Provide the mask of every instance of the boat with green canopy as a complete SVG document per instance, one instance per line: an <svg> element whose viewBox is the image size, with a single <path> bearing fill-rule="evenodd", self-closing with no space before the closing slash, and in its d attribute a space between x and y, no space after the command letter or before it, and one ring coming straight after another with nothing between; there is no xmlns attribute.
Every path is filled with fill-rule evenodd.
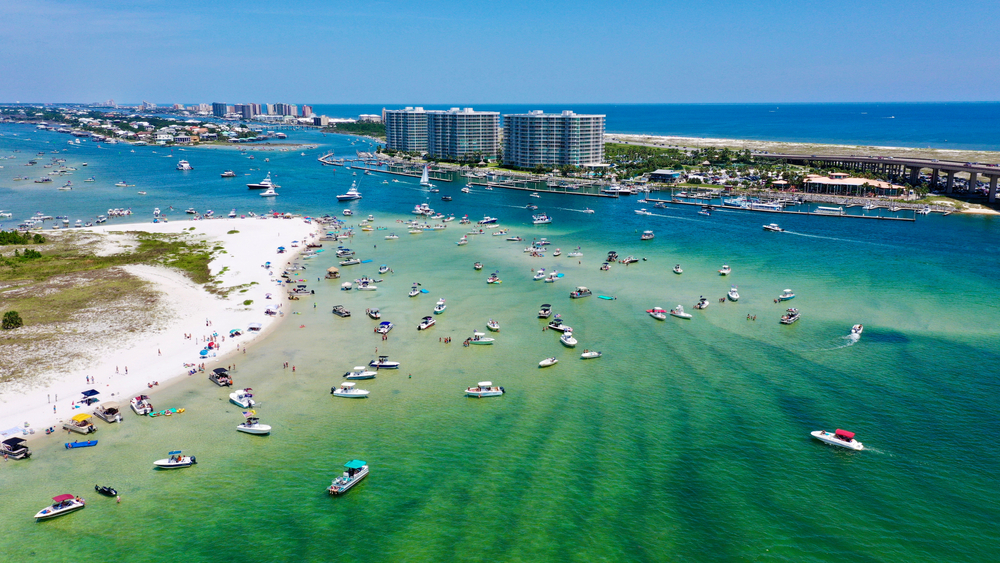
<svg viewBox="0 0 1000 563"><path fill-rule="evenodd" d="M365 461L355 459L344 464L345 471L342 476L335 479L327 490L332 495L337 495L345 493L368 475L369 471L369 467Z"/></svg>

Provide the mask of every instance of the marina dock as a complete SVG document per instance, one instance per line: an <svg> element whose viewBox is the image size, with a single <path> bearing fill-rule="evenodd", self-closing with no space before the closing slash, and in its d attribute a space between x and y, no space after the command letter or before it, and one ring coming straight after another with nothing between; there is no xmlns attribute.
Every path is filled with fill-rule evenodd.
<svg viewBox="0 0 1000 563"><path fill-rule="evenodd" d="M697 202L688 202L675 199L669 200L654 199L647 197L647 202L677 205L682 205L702 207L709 205L717 209L754 212L782 215L784 214L817 216L841 218L867 219L893 221L915 222L915 217L900 217L876 215L856 215L844 213L831 213L811 211L795 211L781 210L755 209L719 203L720 204Z"/></svg>

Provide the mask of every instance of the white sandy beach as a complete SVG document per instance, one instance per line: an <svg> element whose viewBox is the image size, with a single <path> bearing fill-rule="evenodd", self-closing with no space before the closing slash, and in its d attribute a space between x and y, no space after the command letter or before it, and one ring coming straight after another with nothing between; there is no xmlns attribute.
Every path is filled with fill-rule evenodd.
<svg viewBox="0 0 1000 563"><path fill-rule="evenodd" d="M115 400L127 411L130 397L147 393L159 410L171 405L157 406L155 391L170 382L188 377L187 364L205 364L206 371L240 361L233 353L260 339L281 320L282 315L268 316L264 312L267 307L287 304L286 292L276 282L284 269L315 235L316 225L301 219L261 219L245 218L161 223L119 224L90 229L95 232L142 231L153 233L186 233L225 247L210 264L211 271L221 282L221 288L255 283L244 292L232 291L226 299L210 293L178 271L162 266L125 266L128 272L152 283L155 290L162 292L161 305L169 311L161 326L151 328L138 336L114 335L93 341L87 364L35 375L36 384L16 383L0 388L0 432L17 427L34 429L34 436L44 435L44 429L53 426L60 431L63 421L81 412L92 413L98 402L89 407L75 408L83 390L94 389L100 392L99 402ZM199 357L206 345L203 339L217 333L221 349L206 359ZM127 236L110 234L107 245L112 247L126 241ZM249 323L260 323L263 328L258 334L246 331ZM230 329L242 329L242 336L229 338ZM285 246L289 252L277 254L278 246ZM159 387L148 388L148 383L158 381ZM87 376L94 377L94 383L87 383ZM254 302L248 306L242 305L246 299ZM191 377L208 377L199 372ZM271 269L262 267L270 260ZM295 249L292 241L301 241Z"/></svg>

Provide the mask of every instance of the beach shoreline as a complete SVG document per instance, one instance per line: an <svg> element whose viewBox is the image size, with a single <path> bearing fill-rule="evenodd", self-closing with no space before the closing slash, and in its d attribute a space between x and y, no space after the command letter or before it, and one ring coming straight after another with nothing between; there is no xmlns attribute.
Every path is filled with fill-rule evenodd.
<svg viewBox="0 0 1000 563"><path fill-rule="evenodd" d="M317 225L301 218L264 220L245 218L106 225L89 231L107 234L136 231L164 234L189 234L223 248L208 265L220 288L240 286L223 298L194 283L181 272L164 266L142 265L122 266L125 271L143 280L161 294L160 304L171 313L161 326L134 336L94 339L90 346L91 360L85 367L55 368L39 374L30 381L18 381L0 386L0 431L3 439L16 435L30 439L45 435L44 429L55 426L57 433L64 422L76 414L93 412L98 403L117 401L126 418L130 399L140 394L149 394L157 410L184 405L157 405L155 391L192 376L207 377L213 368L230 364L247 344L261 342L284 318L283 306L287 299L279 281L282 271L297 258L317 232ZM98 402L88 406L80 406L81 392L88 389L99 390ZM221 349L202 359L199 351L214 338ZM259 332L251 333L246 328L251 321L263 325ZM242 336L226 339L231 329L242 329ZM205 370L189 374L192 365L205 364ZM264 314L267 307L277 307L279 313L271 316ZM277 254L278 245L289 248L284 254ZM270 260L271 269L261 267ZM292 241L301 241L295 248Z"/></svg>

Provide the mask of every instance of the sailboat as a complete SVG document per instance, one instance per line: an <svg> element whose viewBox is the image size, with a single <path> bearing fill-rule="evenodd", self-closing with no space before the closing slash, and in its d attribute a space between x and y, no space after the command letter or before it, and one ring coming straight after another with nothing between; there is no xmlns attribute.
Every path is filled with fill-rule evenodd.
<svg viewBox="0 0 1000 563"><path fill-rule="evenodd" d="M420 182L421 186L429 187L433 187L433 184L430 183L429 174L429 165L425 165L422 174Z"/></svg>

